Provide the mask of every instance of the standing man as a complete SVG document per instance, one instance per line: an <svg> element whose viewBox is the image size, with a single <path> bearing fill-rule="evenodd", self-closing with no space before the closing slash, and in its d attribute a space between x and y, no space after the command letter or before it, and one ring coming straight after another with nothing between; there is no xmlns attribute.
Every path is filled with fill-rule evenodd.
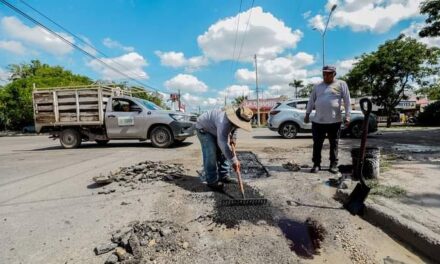
<svg viewBox="0 0 440 264"><path fill-rule="evenodd" d="M241 128L249 132L252 130L251 121L253 114L252 110L246 107L240 107L236 109L230 107L225 110L221 109L217 109L206 112L199 117L196 124L197 134L201 144L203 160L204 175L206 179L207 186L217 191L222 191L224 183L236 182L235 179L230 178L230 162L232 167L237 173L240 169L240 164L232 148L235 149L236 141L237 129Z"/></svg>
<svg viewBox="0 0 440 264"><path fill-rule="evenodd" d="M330 146L330 164L329 171L333 173L338 173L338 142L340 137L342 121L344 121L346 127L348 127L350 120L350 115L351 107L350 96L347 84L344 81L335 79L337 69L333 66L323 66L323 81L315 86L310 96L304 120L305 124L310 121L310 114L313 109L317 109L315 115L312 121L313 147L313 166L310 172L317 173L321 168L321 152L326 135L328 135ZM345 115L344 120L342 120L341 105L344 100Z"/></svg>

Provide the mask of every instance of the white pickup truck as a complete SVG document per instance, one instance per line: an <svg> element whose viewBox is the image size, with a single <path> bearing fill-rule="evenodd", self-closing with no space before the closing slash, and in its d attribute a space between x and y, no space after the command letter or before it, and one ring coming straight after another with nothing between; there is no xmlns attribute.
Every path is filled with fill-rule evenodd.
<svg viewBox="0 0 440 264"><path fill-rule="evenodd" d="M95 141L101 145L105 145L111 140L124 140L131 139L143 141L150 139L154 147L164 148L176 143L183 142L186 138L195 135L195 128L196 116L174 111L165 110L147 100L121 94L121 90L103 86L83 86L79 87L61 87L40 89L33 89L33 102L35 129L37 133L49 133L54 138L59 138L61 145L65 148L76 148L84 141Z"/></svg>

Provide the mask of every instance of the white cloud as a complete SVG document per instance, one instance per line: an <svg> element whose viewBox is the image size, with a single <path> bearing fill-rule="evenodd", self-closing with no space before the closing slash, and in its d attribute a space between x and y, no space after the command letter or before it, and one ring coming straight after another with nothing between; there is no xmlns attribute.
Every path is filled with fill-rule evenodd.
<svg viewBox="0 0 440 264"><path fill-rule="evenodd" d="M273 59L261 60L258 64L258 80L260 84L267 85L286 85L296 79L303 79L307 77L307 71L304 67L311 65L315 62L314 58L312 55L302 52L300 52L292 56L280 57ZM240 83L251 84L255 83L255 71L247 69L240 69L236 71L235 77Z"/></svg>
<svg viewBox="0 0 440 264"><path fill-rule="evenodd" d="M345 60L338 60L335 64L338 76L342 76L349 72L354 66L354 64L358 62L360 60L356 59L347 59Z"/></svg>
<svg viewBox="0 0 440 264"><path fill-rule="evenodd" d="M281 53L286 49L294 48L304 34L299 30L292 31L292 29L288 27L280 20L275 17L270 13L266 12L260 7L256 7L232 17L226 18L219 21L209 27L208 31L198 37L198 46L202 49L205 56L216 61L229 60L236 60L238 56L242 41L245 38L243 46L240 56L240 61L251 61L254 54L258 54L259 56L272 58ZM237 27L237 21L240 16L240 21L237 34L236 33ZM234 46L236 34L237 36L237 45ZM248 29L247 22L250 15L251 15Z"/></svg>
<svg viewBox="0 0 440 264"><path fill-rule="evenodd" d="M302 14L304 19L305 19L309 18L312 13L312 11L310 10Z"/></svg>
<svg viewBox="0 0 440 264"><path fill-rule="evenodd" d="M0 84L4 84L10 81L9 80L9 79L11 75L10 72L7 71L1 68L0 69Z"/></svg>
<svg viewBox="0 0 440 264"><path fill-rule="evenodd" d="M404 20L419 16L419 6L422 0L338 0L328 0L326 7L328 12L333 4L337 4L337 7L332 16L330 27L338 26L339 27L349 27L354 31L371 31L377 33L382 33L386 32L392 27L401 21ZM319 14L309 19L309 24L312 26L322 30L324 27L324 22L327 18Z"/></svg>
<svg viewBox="0 0 440 264"><path fill-rule="evenodd" d="M64 55L71 52L74 49L59 38L53 35L44 29L38 26L33 27L29 27L21 22L20 20L15 17L5 17L1 19L1 27L8 37L16 40L20 40L31 46L35 46L51 54L59 56ZM71 36L64 33L56 32L60 35L72 43L74 43L74 38Z"/></svg>
<svg viewBox="0 0 440 264"><path fill-rule="evenodd" d="M26 53L25 48L22 44L21 42L12 40L10 41L0 41L0 49L2 49L6 50L15 54L22 55Z"/></svg>
<svg viewBox="0 0 440 264"><path fill-rule="evenodd" d="M430 47L440 47L440 37L428 37L422 38L418 36L419 31L423 28L425 24L421 23L412 23L409 27L401 32L401 33L405 34L405 35L418 40L418 41L423 43L429 46Z"/></svg>
<svg viewBox="0 0 440 264"><path fill-rule="evenodd" d="M105 38L103 41L103 45L104 45L109 48L114 49L120 49L124 51L125 52L133 52L134 50L134 48L130 46L125 46L120 43L117 41L113 40L110 38Z"/></svg>
<svg viewBox="0 0 440 264"><path fill-rule="evenodd" d="M143 56L135 52L132 52L118 57L110 58L100 58L102 61L123 73L135 79L148 79L149 77L142 68L148 65L147 61L143 57ZM106 80L116 80L125 79L128 78L102 64L95 59L89 62L88 65L90 67L95 71L101 74L102 78Z"/></svg>
<svg viewBox="0 0 440 264"><path fill-rule="evenodd" d="M179 89L183 92L189 92L189 93L193 92L200 93L205 92L208 90L208 86L203 82L197 79L195 76L187 74L178 74L178 75L169 80L167 80L164 84L164 86L170 90L176 91Z"/></svg>
<svg viewBox="0 0 440 264"><path fill-rule="evenodd" d="M95 56L98 54L98 53L91 41L86 37L84 36L80 36L82 40L86 43L87 43L87 45L85 44L79 45L82 49L91 54Z"/></svg>
<svg viewBox="0 0 440 264"><path fill-rule="evenodd" d="M221 98L225 98L223 97L227 96L227 98L233 98L241 96L246 96L250 97L253 92L247 85L233 85L229 86L223 90L218 92L218 93Z"/></svg>
<svg viewBox="0 0 440 264"><path fill-rule="evenodd" d="M197 70L204 66L208 65L209 63L208 59L206 57L200 56L193 57L189 58L185 58L185 57L184 53L180 52L176 52L172 51L168 52L156 51L155 54L159 57L161 61L161 65L170 67L175 68L185 67L186 72L192 72Z"/></svg>

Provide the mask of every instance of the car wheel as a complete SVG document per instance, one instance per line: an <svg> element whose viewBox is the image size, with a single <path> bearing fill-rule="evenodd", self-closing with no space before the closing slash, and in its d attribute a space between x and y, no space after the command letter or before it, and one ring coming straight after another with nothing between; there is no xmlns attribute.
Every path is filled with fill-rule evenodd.
<svg viewBox="0 0 440 264"><path fill-rule="evenodd" d="M169 147L170 145L174 143L174 141L173 136L171 132L167 127L163 126L157 126L152 130L151 135L151 141L154 147L163 148Z"/></svg>
<svg viewBox="0 0 440 264"><path fill-rule="evenodd" d="M362 124L361 122L357 122L353 124L352 124L350 128L350 133L353 138L361 138L362 136Z"/></svg>
<svg viewBox="0 0 440 264"><path fill-rule="evenodd" d="M292 122L288 122L284 124L283 124L280 130L280 134L285 138L290 139L292 139L296 137L298 132L298 128L296 124Z"/></svg>
<svg viewBox="0 0 440 264"><path fill-rule="evenodd" d="M95 140L98 145L101 146L108 145L106 144L110 141L108 140Z"/></svg>
<svg viewBox="0 0 440 264"><path fill-rule="evenodd" d="M66 129L62 131L60 135L60 142L63 147L67 149L70 149L79 147L81 144L82 139L80 134L77 130L73 129Z"/></svg>

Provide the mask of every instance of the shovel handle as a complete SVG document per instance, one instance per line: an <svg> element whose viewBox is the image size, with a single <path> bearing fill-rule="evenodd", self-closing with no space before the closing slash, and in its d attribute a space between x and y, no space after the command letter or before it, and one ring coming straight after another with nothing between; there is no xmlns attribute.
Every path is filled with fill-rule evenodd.
<svg viewBox="0 0 440 264"><path fill-rule="evenodd" d="M240 191L242 195L243 199L245 199L244 189L242 181L241 174L240 170L238 170L237 172L236 170L238 182L239 183ZM235 149L235 146L233 145L231 145L232 151L234 155L235 156L237 157Z"/></svg>
<svg viewBox="0 0 440 264"><path fill-rule="evenodd" d="M372 103L370 99L366 98L363 98L359 101L360 107L364 115L364 118L362 128L362 134L361 143L358 160L357 169L358 174L359 172L359 177L362 184L365 185L365 180L363 176L363 168L365 156L366 148L366 143L368 134L369 118L370 114L372 110ZM366 109L365 107L366 104Z"/></svg>

